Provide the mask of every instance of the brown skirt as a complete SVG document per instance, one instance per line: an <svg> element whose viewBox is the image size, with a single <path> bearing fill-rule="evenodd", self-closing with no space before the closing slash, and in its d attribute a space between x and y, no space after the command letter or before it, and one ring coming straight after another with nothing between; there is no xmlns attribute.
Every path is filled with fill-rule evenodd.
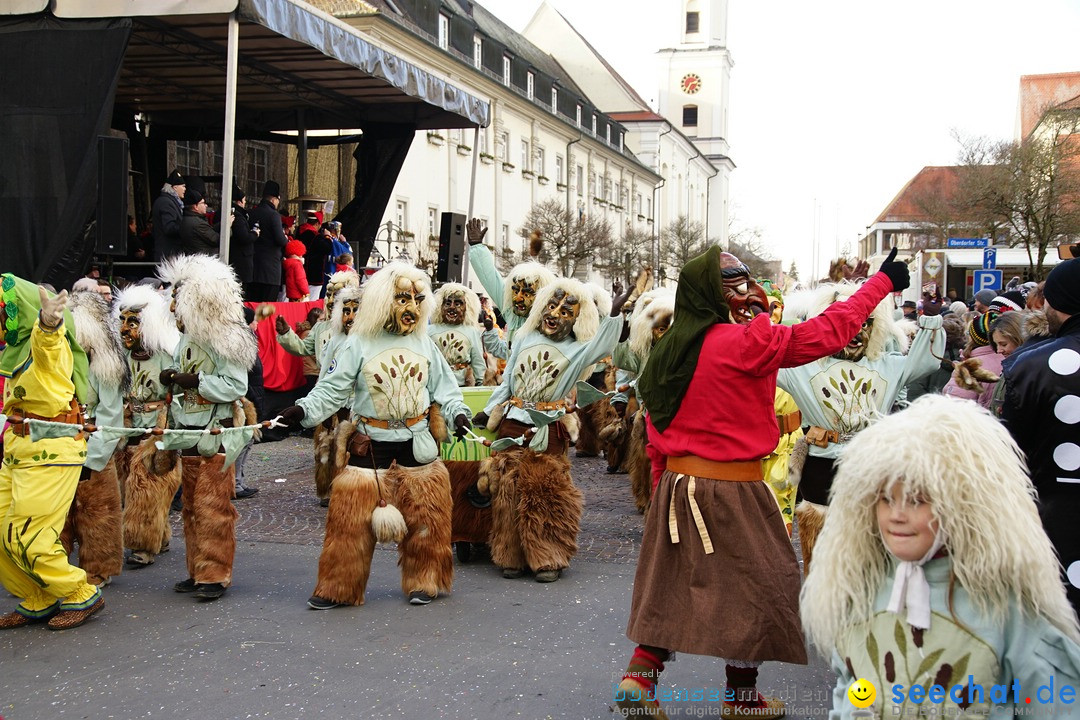
<svg viewBox="0 0 1080 720"><path fill-rule="evenodd" d="M635 581L627 636L635 643L687 653L747 661L779 661L806 665L807 659L799 615L800 571L779 508L768 486L763 481L729 481L696 477L694 496L715 552L706 555L700 534L692 516L687 493L689 477L665 471L659 482L648 510ZM673 484L676 488L674 502L679 542L673 544L668 523Z"/></svg>

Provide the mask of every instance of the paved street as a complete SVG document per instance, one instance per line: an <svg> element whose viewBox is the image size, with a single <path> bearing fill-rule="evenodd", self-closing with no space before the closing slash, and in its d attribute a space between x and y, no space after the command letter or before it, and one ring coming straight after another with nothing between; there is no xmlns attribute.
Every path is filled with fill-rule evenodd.
<svg viewBox="0 0 1080 720"><path fill-rule="evenodd" d="M529 579L507 580L484 558L456 568L454 593L426 607L410 607L401 595L394 548L379 546L364 607L311 612L304 602L313 589L324 514L313 497L309 439L291 438L255 447L249 460L249 478L260 494L237 503L241 513L233 588L218 602L202 603L172 592L171 585L185 576L182 537L175 514L173 550L148 569L124 573L106 589L107 608L82 628L56 634L36 625L0 635L0 715L7 720L66 718L204 717L209 718L393 717L412 718L613 718L611 696L633 647L624 635L641 524L623 476L606 475L602 459L574 460L575 476L587 495L578 558L559 582L544 586ZM833 676L817 657L809 667L768 664L762 668L761 689L792 699L790 716L825 716ZM723 688L723 662L710 658L682 655L664 672L662 686L678 689ZM672 718L719 717L718 703L668 702L665 709Z"/></svg>

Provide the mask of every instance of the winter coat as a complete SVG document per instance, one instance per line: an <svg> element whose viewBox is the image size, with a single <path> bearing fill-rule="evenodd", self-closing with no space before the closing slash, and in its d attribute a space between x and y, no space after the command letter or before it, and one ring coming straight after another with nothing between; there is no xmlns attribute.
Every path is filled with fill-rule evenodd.
<svg viewBox="0 0 1080 720"><path fill-rule="evenodd" d="M181 221L179 234L181 242L181 249L184 254L193 254L202 253L217 256L219 252L219 235L208 223L204 215L198 213L190 207L185 207Z"/></svg>
<svg viewBox="0 0 1080 720"><path fill-rule="evenodd" d="M290 301L295 300L299 300L306 297L310 291L303 263L298 257L289 257L284 260L284 264L286 296Z"/></svg>
<svg viewBox="0 0 1080 720"><path fill-rule="evenodd" d="M332 244L330 238L326 237L316 226L305 225L301 227L298 237L305 245L307 251L304 256L306 276L309 284L319 286L324 285L327 278L325 272L325 266L330 253Z"/></svg>
<svg viewBox="0 0 1080 720"><path fill-rule="evenodd" d="M176 197L163 191L152 205L151 215L152 223L152 236L158 260L162 260L172 257L181 253L180 226L183 210L182 202Z"/></svg>
<svg viewBox="0 0 1080 720"><path fill-rule="evenodd" d="M242 206L234 205L234 216L231 228L229 250L229 263L233 268L240 282L245 284L252 282L254 245L256 237L250 226L249 212Z"/></svg>
<svg viewBox="0 0 1080 720"><path fill-rule="evenodd" d="M288 241L282 227L282 216L267 199L263 199L257 207L251 211L249 218L253 227L256 222L260 224L260 234L254 243L252 282L261 284L280 285L282 280L282 271L283 249Z"/></svg>

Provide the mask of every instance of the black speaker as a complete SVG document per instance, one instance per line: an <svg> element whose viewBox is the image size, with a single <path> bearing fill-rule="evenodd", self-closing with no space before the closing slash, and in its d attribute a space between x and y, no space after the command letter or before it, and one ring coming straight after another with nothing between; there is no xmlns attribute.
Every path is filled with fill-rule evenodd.
<svg viewBox="0 0 1080 720"><path fill-rule="evenodd" d="M466 218L464 214L443 212L441 216L441 227L439 239L439 248L437 272L436 277L441 282L462 282L462 277L465 247L465 230Z"/></svg>
<svg viewBox="0 0 1080 720"><path fill-rule="evenodd" d="M99 136L97 148L98 158L98 197L96 217L97 237L95 253L99 255L116 255L123 256L127 254L128 225L127 219L128 183L128 139Z"/></svg>

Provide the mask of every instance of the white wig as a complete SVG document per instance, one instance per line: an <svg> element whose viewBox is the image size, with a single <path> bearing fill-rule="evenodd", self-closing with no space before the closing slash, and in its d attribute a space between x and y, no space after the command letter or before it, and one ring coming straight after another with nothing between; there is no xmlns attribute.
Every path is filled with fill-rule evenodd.
<svg viewBox="0 0 1080 720"><path fill-rule="evenodd" d="M895 342L902 352L906 352L909 345L908 336L898 327L894 317L894 303L891 295L887 295L870 314L874 321L865 353L866 358L872 361L880 359L890 348L891 340ZM809 319L820 314L835 302L847 300L861 287L861 283L846 282L820 284L813 292L813 296L805 319ZM785 322L787 318L787 305L785 305Z"/></svg>
<svg viewBox="0 0 1080 720"><path fill-rule="evenodd" d="M172 355L181 337L168 303L159 292L146 285L132 285L116 293L113 310L114 321L119 327L121 311L133 311L139 313L141 339L143 348L151 353L161 352Z"/></svg>
<svg viewBox="0 0 1080 720"><path fill-rule="evenodd" d="M442 309L444 300L448 295L463 294L465 302L465 308L463 324L472 325L477 323L480 313L480 302L478 294L466 286L458 283L444 283L436 292L434 298L434 315L436 323L445 323Z"/></svg>
<svg viewBox="0 0 1080 720"><path fill-rule="evenodd" d="M876 501L900 482L905 497L922 496L928 503L944 537L956 582L965 589L976 609L1002 623L1013 604L1029 617L1043 617L1076 642L1080 637L1076 616L1066 597L1055 552L1043 529L1023 454L1006 429L985 409L972 401L939 395L925 395L907 409L886 417L858 434L843 448L830 495L830 506L801 595L801 617L809 639L827 656L846 637L864 636L876 596L886 579L890 561L879 530L876 515ZM1002 522L1008 522L1009 532L1002 532Z"/></svg>
<svg viewBox="0 0 1080 720"><path fill-rule="evenodd" d="M360 277L356 271L339 271L332 273L327 281L326 286L328 292L333 292L349 286L356 287L360 285Z"/></svg>
<svg viewBox="0 0 1080 720"><path fill-rule="evenodd" d="M581 342L586 342L594 336L599 328L600 318L591 292L587 286L580 282L569 278L556 278L537 293L531 312L520 330L521 334L538 330L545 309L557 289L561 290L578 299L580 306L573 328L574 337Z"/></svg>
<svg viewBox="0 0 1080 720"><path fill-rule="evenodd" d="M591 293L600 318L606 317L610 315L613 302L611 294L599 285L590 282L585 284Z"/></svg>
<svg viewBox="0 0 1080 720"><path fill-rule="evenodd" d="M427 335L427 326L434 307L434 301L427 275L421 270L407 263L395 261L387 264L373 275L365 284L359 312L350 332L361 336L374 337L383 332L384 326L391 317L398 280L402 277L419 286L424 299L419 305L419 318L413 332Z"/></svg>
<svg viewBox="0 0 1080 720"><path fill-rule="evenodd" d="M117 327L111 315L108 302L97 292L81 291L70 294L69 306L74 322L76 340L88 355L90 372L98 381L100 385L120 388L122 394L127 392L130 381L130 373L124 350L120 342Z"/></svg>
<svg viewBox="0 0 1080 720"><path fill-rule="evenodd" d="M673 316L675 305L675 294L668 291L664 293L658 293L648 298L644 295L640 297L630 320L630 348L640 359L641 363L640 367L644 367L650 353L653 343L652 329L655 323L666 316L670 320Z"/></svg>
<svg viewBox="0 0 1080 720"><path fill-rule="evenodd" d="M500 310L507 315L513 311L513 294L512 286L516 280L524 280L530 283L537 292L555 280L556 276L542 264L537 262L527 262L519 264L512 268L504 283L504 290Z"/></svg>
<svg viewBox="0 0 1080 720"><path fill-rule="evenodd" d="M344 331L342 324L344 302L351 300L359 301L361 298L361 288L357 285L345 285L337 293L330 317L330 333L334 336L342 334ZM358 316L354 316L354 325L356 321Z"/></svg>
<svg viewBox="0 0 1080 720"><path fill-rule="evenodd" d="M172 285L175 293L175 315L184 328L184 334L194 342L249 370L254 364L257 357L257 340L245 322L240 284L231 267L211 255L179 255L162 263L158 273L161 280Z"/></svg>

